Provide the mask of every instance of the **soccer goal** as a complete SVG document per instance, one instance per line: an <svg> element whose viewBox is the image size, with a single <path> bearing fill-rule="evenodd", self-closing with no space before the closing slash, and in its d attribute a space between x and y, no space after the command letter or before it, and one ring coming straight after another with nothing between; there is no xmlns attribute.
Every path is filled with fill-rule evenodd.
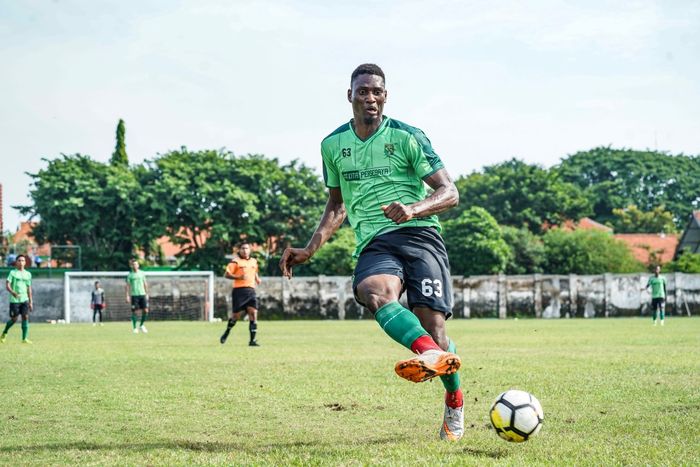
<svg viewBox="0 0 700 467"><path fill-rule="evenodd" d="M192 272L182 271L154 272L144 271L147 279L149 296L149 320L214 320L214 288L215 278L213 272ZM125 321L131 319L131 308L126 299L126 277L129 272L66 272L64 278L64 318L67 323L92 321L91 296L95 282L99 281L105 296L106 308L102 314L104 321Z"/></svg>

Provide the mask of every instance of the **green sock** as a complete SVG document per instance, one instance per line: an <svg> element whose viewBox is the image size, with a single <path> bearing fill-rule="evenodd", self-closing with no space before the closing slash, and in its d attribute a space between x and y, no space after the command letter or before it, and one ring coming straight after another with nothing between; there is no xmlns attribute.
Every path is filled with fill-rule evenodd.
<svg viewBox="0 0 700 467"><path fill-rule="evenodd" d="M131 317L132 325L133 329L136 329L137 324L137 317L136 313L132 313Z"/></svg>
<svg viewBox="0 0 700 467"><path fill-rule="evenodd" d="M26 320L23 320L21 324L22 334L22 340L26 340L28 336L29 324L30 323Z"/></svg>
<svg viewBox="0 0 700 467"><path fill-rule="evenodd" d="M393 339L410 350L413 342L421 336L429 334L421 325L419 320L412 312L400 305L396 300L381 307L375 314L375 319L386 333Z"/></svg>
<svg viewBox="0 0 700 467"><path fill-rule="evenodd" d="M665 314L664 309L661 309L660 312L660 320L663 321L665 317Z"/></svg>
<svg viewBox="0 0 700 467"><path fill-rule="evenodd" d="M460 385L459 373L455 372L455 374L439 376L447 392L451 393L459 389ZM447 351L452 353L456 353L456 346L453 341L449 338L449 345Z"/></svg>
<svg viewBox="0 0 700 467"><path fill-rule="evenodd" d="M9 320L6 324L5 328L2 334L5 335L7 334L9 330L15 323L13 320Z"/></svg>
<svg viewBox="0 0 700 467"><path fill-rule="evenodd" d="M142 311L141 319L140 324L142 326L143 326L147 318L148 313L147 313L144 311Z"/></svg>

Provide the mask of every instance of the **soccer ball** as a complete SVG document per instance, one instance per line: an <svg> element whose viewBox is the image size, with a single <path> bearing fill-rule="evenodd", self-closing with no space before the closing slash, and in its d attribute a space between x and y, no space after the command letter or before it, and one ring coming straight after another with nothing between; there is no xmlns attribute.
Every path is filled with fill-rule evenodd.
<svg viewBox="0 0 700 467"><path fill-rule="evenodd" d="M499 436L504 439L511 442L523 442L534 436L540 431L544 418L543 410L539 401L530 393L519 390L509 390L499 395L490 409L490 418L493 426Z"/></svg>

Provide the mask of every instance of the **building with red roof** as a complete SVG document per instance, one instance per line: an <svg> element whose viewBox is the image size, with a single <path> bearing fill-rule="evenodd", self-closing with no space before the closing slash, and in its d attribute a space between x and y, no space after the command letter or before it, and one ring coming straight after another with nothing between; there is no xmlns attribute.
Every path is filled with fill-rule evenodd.
<svg viewBox="0 0 700 467"><path fill-rule="evenodd" d="M622 241L627 244L636 259L646 264L650 264L651 260L657 261L662 264L673 261L675 253L679 240L679 234L649 233L628 233L624 234L614 234L615 238Z"/></svg>

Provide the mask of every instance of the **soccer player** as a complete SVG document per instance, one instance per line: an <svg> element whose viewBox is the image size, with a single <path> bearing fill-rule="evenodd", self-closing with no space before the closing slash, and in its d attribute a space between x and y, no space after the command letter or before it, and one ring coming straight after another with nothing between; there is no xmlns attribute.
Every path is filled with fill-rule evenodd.
<svg viewBox="0 0 700 467"><path fill-rule="evenodd" d="M355 255L358 259L354 274L353 287L356 300L371 311L381 327L390 337L419 356L396 363L395 372L409 381L420 382L439 376L446 390L444 418L440 431L441 439L458 440L463 436L463 399L457 371L461 363L454 344L446 334L445 323L452 313L453 302L448 259L436 215L458 204L458 191L428 139L421 130L382 114L387 95L384 73L376 64L362 64L353 71L347 97L352 106L353 118L326 137L321 144L324 181L329 190L327 205L315 232L305 248L286 248L279 264L285 277L291 278L293 266L307 262L342 224L347 215L357 240ZM407 294L408 310L398 302L404 290ZM434 190L428 197L424 182Z"/></svg>
<svg viewBox="0 0 700 467"><path fill-rule="evenodd" d="M239 319L244 311L246 311L249 319L249 331L250 335L249 346L255 347L259 346L256 339L257 329L257 321L258 305L255 291L255 287L261 283L259 273L258 263L256 259L251 257L251 247L248 242L244 242L239 246L238 257L233 259L226 268L225 277L233 280L232 303L232 314L227 324L227 327L220 339L221 344L225 343L231 330Z"/></svg>
<svg viewBox="0 0 700 467"><path fill-rule="evenodd" d="M660 320L661 326L663 326L665 317L664 308L664 304L666 296L666 278L660 275L661 267L657 265L655 268L654 276L650 277L645 288L641 290L645 290L651 287L651 292L652 300L651 304L653 325L656 326L658 317Z"/></svg>
<svg viewBox="0 0 700 467"><path fill-rule="evenodd" d="M10 318L7 322L3 332L0 338L0 343L4 343L9 330L16 322L19 315L23 316L21 325L22 333L22 342L26 344L33 344L28 338L29 326L29 314L33 308L33 301L31 285L32 279L31 273L25 269L27 262L27 255L21 254L16 257L15 264L16 269L12 270L9 274L6 281L6 288L10 295L10 303L9 310Z"/></svg>
<svg viewBox="0 0 700 467"><path fill-rule="evenodd" d="M131 304L131 310L132 332L138 335L139 327L142 333L147 333L148 331L144 324L147 318L149 312L148 303L148 286L144 272L140 270L140 265L136 259L132 259L130 263L131 269L126 279L126 301ZM137 327L137 310L141 310L141 315L140 326Z"/></svg>
<svg viewBox="0 0 700 467"><path fill-rule="evenodd" d="M106 303L104 295L104 290L100 286L100 282L96 281L94 284L94 289L91 295L91 308L93 311L93 327L97 324L96 320L96 316L99 316L99 323L102 327L103 324L102 319L102 310L106 307Z"/></svg>

